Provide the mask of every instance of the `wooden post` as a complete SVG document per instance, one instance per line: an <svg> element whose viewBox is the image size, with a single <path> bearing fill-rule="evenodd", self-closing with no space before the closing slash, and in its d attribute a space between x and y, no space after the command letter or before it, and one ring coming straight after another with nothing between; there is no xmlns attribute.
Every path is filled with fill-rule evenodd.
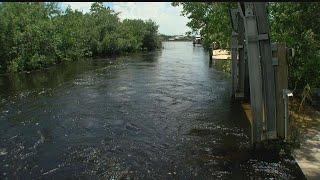
<svg viewBox="0 0 320 180"><path fill-rule="evenodd" d="M274 58L273 58L275 73L275 79L276 97L277 117L277 135L282 138L284 139L285 135L285 119L284 115L285 111L284 107L283 90L288 88L288 78L287 80L288 74L287 57L286 52L286 48L285 44L274 44L273 46L275 51L273 51Z"/></svg>
<svg viewBox="0 0 320 180"><path fill-rule="evenodd" d="M245 42L244 45L244 52L245 70L244 85L244 95L246 100L250 100L250 91L249 76L248 58L247 53L247 46Z"/></svg>
<svg viewBox="0 0 320 180"><path fill-rule="evenodd" d="M237 48L238 44L237 39L237 33L233 31L232 33L231 44L231 51L232 67L232 96L235 97L237 91L238 77L238 73L237 56Z"/></svg>
<svg viewBox="0 0 320 180"><path fill-rule="evenodd" d="M242 33L244 39L243 42L243 50L244 56L243 54L244 66L245 66L244 71L244 96L245 100L250 100L250 92L249 75L248 65L247 50L247 44L245 41L245 27L244 29L245 8L244 3L238 3L238 7L239 17L240 18L239 23L239 32L240 34L241 32L240 37ZM240 54L239 57L240 59Z"/></svg>
<svg viewBox="0 0 320 180"><path fill-rule="evenodd" d="M211 44L211 47L209 49L209 67L212 67L212 62L213 58L212 60L213 52L213 44Z"/></svg>
<svg viewBox="0 0 320 180"><path fill-rule="evenodd" d="M263 134L263 122L265 121L264 103L262 82L263 84L261 65L260 60L259 45L257 37L258 37L258 34L256 18L253 13L253 3L245 3L245 17L244 21L245 31L245 36L247 45L248 53L248 66L249 70L250 92L250 97L253 116L253 127L252 125L253 133L253 142L259 143L264 139Z"/></svg>
<svg viewBox="0 0 320 180"><path fill-rule="evenodd" d="M230 9L230 13L231 23L233 31L232 30L231 45L231 51L232 69L232 97L235 97L236 99L236 94L238 90L238 75L239 71L238 62L237 55L238 57L238 32L238 17L237 19L238 13L238 9Z"/></svg>
<svg viewBox="0 0 320 180"><path fill-rule="evenodd" d="M238 52L239 60L238 58L239 69L238 88L239 97L244 98L245 78L245 73L246 69L245 62L245 56L244 47L245 49L244 40L245 39L244 34L245 33L243 17L240 16L240 14L239 12L237 17L238 19Z"/></svg>
<svg viewBox="0 0 320 180"><path fill-rule="evenodd" d="M264 104L266 112L266 122L267 139L273 139L277 137L276 128L276 102L275 87L275 83L274 68L272 64L272 58L271 45L269 36L269 32L268 19L266 11L266 2L255 2L254 5L254 13L256 17L257 24L258 30L258 36L260 51L260 56L262 71L263 85L263 89L265 104Z"/></svg>

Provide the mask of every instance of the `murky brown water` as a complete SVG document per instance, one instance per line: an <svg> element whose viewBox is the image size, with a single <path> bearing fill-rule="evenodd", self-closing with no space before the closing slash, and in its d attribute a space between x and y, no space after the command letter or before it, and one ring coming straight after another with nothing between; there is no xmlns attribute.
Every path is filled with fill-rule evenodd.
<svg viewBox="0 0 320 180"><path fill-rule="evenodd" d="M259 153L253 155L249 150L248 126L239 109L238 105L230 103L230 80L228 75L208 66L208 54L199 46L193 47L192 42L166 42L163 49L156 52L144 53L113 59L101 59L82 61L57 66L46 71L0 76L0 179L28 179L89 178L97 179L101 178L114 179L128 178L141 179L213 179L220 178L224 179L273 178L279 179L302 178L299 169L289 155L280 157L277 152Z"/></svg>

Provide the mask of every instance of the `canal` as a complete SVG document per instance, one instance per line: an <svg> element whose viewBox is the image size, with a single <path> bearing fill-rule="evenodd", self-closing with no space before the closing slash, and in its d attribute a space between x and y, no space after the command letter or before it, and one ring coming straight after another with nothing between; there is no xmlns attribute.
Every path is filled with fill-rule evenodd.
<svg viewBox="0 0 320 180"><path fill-rule="evenodd" d="M0 76L0 179L93 178L119 179L123 178L136 179L198 179L219 178L226 179L271 178L282 179L301 178L300 170L290 155L281 155L277 152L259 153L253 154L249 149L248 124L243 117L238 105L230 102L231 81L228 74L210 67L208 55L201 46L193 47L192 42L164 42L161 50L105 59L83 60L59 65L43 71L6 75Z"/></svg>

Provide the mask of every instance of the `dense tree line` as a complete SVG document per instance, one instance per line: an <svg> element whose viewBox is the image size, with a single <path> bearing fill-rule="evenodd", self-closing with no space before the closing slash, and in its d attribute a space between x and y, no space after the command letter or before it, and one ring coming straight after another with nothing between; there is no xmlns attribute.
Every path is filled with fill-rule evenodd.
<svg viewBox="0 0 320 180"><path fill-rule="evenodd" d="M295 58L289 61L289 80L291 80L291 88L301 88L307 84L308 84L312 87L320 87L320 3L315 2L303 3L297 3L289 2L287 3L270 3L269 6L272 40L279 42L285 42L288 47L293 47L295 50Z"/></svg>
<svg viewBox="0 0 320 180"><path fill-rule="evenodd" d="M295 58L289 60L289 85L291 89L302 88L308 84L312 87L320 87L320 13L320 3L297 3L287 2L285 3L268 3L268 10L270 23L271 39L274 42L286 43L287 47L291 47L295 49ZM189 23L187 25L191 28L193 32L200 32L200 34L204 39L204 46L209 47L212 42L218 42L222 48L230 48L231 29L230 20L228 9L231 8L237 7L237 3L217 2L205 2L201 3L197 2L184 2L180 3L172 3L173 6L181 5L183 8L182 14L190 19Z"/></svg>
<svg viewBox="0 0 320 180"><path fill-rule="evenodd" d="M144 50L152 50L160 46L160 41L158 35L158 27L153 21L133 20L126 19L120 22L118 14L109 8L104 7L102 3L93 3L89 13L83 13L79 11L73 10L69 7L64 11L59 8L57 3L45 3L41 2L27 3L10 3L2 2L0 6L0 70L9 72L38 69L65 61L73 61L80 58L96 56L106 56L129 52Z"/></svg>

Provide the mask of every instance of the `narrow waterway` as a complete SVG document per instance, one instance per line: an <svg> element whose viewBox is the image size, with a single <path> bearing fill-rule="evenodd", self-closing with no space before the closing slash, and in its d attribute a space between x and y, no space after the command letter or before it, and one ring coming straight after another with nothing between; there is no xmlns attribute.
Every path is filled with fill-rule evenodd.
<svg viewBox="0 0 320 180"><path fill-rule="evenodd" d="M100 59L80 61L57 66L44 71L0 76L0 179L84 178L97 178L118 179L122 178L145 179L200 179L227 178L240 179L273 178L280 179L301 178L300 170L289 155L280 156L275 153L253 155L249 150L248 124L243 117L238 106L230 103L230 79L227 74L209 67L208 55L201 46L193 47L192 42L164 42L162 49L155 52L143 53L111 59Z"/></svg>

